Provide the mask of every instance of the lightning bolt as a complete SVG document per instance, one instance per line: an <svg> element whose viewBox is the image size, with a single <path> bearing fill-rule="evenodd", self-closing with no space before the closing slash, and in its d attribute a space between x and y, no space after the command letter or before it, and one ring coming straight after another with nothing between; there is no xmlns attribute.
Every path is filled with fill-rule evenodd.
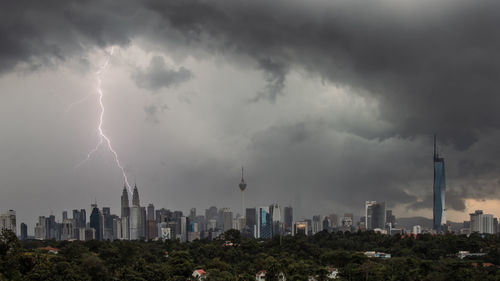
<svg viewBox="0 0 500 281"><path fill-rule="evenodd" d="M92 156L102 145L106 145L108 149L112 154L115 161L116 166L121 170L123 176L124 182L128 189L130 193L132 193L131 186L129 182L124 168L119 159L118 154L112 145L111 139L107 136L102 127L104 118L105 108L103 101L104 93L102 89L102 81L101 76L104 71L108 68L112 56L114 51L114 47L112 47L108 53L104 62L98 69L96 73L97 87L96 92L98 96L98 102L100 110L98 124L97 128L98 136L98 141L95 147L88 152L87 157L74 167L77 168L89 160ZM73 103L69 106L68 111L73 106L87 99L90 95L78 101Z"/></svg>

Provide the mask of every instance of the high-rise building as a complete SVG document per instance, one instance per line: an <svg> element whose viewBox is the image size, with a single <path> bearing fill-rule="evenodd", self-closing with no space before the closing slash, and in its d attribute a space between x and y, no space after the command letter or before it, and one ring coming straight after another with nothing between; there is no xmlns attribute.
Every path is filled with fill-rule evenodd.
<svg viewBox="0 0 500 281"><path fill-rule="evenodd" d="M331 222L328 216L324 216L323 220L322 221L322 230L325 231L329 231L331 227Z"/></svg>
<svg viewBox="0 0 500 281"><path fill-rule="evenodd" d="M39 240L43 240L46 239L45 221L45 217L43 216L39 216L38 221L36 224L34 229L35 239Z"/></svg>
<svg viewBox="0 0 500 281"><path fill-rule="evenodd" d="M267 239L272 237L271 226L271 218L270 214L269 207L258 207L257 210L257 222L256 220L257 228L257 233L256 238L260 238Z"/></svg>
<svg viewBox="0 0 500 281"><path fill-rule="evenodd" d="M231 208L224 208L222 209L223 213L223 230L224 232L229 230L232 229L233 229L233 212L229 209Z"/></svg>
<svg viewBox="0 0 500 281"><path fill-rule="evenodd" d="M312 233L313 235L321 231L322 229L322 225L321 216L319 215L314 215L312 219L312 223L311 227Z"/></svg>
<svg viewBox="0 0 500 281"><path fill-rule="evenodd" d="M353 219L352 214L345 213L343 219L342 217L340 231L352 231L353 221ZM352 216L349 216L350 215Z"/></svg>
<svg viewBox="0 0 500 281"><path fill-rule="evenodd" d="M385 202L378 203L375 201L365 201L365 225L366 229L370 230L378 228L381 229L385 229L386 222L386 218L387 214L386 213Z"/></svg>
<svg viewBox="0 0 500 281"><path fill-rule="evenodd" d="M245 215L246 235L249 237L255 238L257 234L257 213L256 208L246 208Z"/></svg>
<svg viewBox="0 0 500 281"><path fill-rule="evenodd" d="M61 240L69 240L74 238L74 231L73 220L67 219L68 218L62 220L64 221L61 224Z"/></svg>
<svg viewBox="0 0 500 281"><path fill-rule="evenodd" d="M80 216L78 209L74 209L73 211L72 209L72 217L74 221L74 227L77 228L79 227L79 214Z"/></svg>
<svg viewBox="0 0 500 281"><path fill-rule="evenodd" d="M130 214L129 205L128 191L126 185L124 185L121 198L121 217L129 217Z"/></svg>
<svg viewBox="0 0 500 281"><path fill-rule="evenodd" d="M293 208L290 206L288 206L284 208L284 222L285 232L288 233L292 233L293 221Z"/></svg>
<svg viewBox="0 0 500 281"><path fill-rule="evenodd" d="M372 222L372 211L371 206L374 204L376 204L376 201L366 201L365 204L365 225L366 229L373 229L371 228Z"/></svg>
<svg viewBox="0 0 500 281"><path fill-rule="evenodd" d="M433 229L438 232L443 230L442 225L446 224L445 209L445 194L446 190L445 175L445 165L444 158L440 157L436 147L436 135L434 135L434 154L433 158L434 168L433 194Z"/></svg>
<svg viewBox="0 0 500 281"><path fill-rule="evenodd" d="M154 221L155 219L155 209L154 205L150 203L149 205L148 203L147 212L147 220Z"/></svg>
<svg viewBox="0 0 500 281"><path fill-rule="evenodd" d="M146 207L141 207L141 212L140 227L141 229L140 238L143 239L147 238L147 214Z"/></svg>
<svg viewBox="0 0 500 281"><path fill-rule="evenodd" d="M3 229L7 229L12 231L15 233L17 233L16 219L16 212L13 210L9 210L8 212L4 214L0 214L0 230Z"/></svg>
<svg viewBox="0 0 500 281"><path fill-rule="evenodd" d="M20 228L21 235L20 236L20 240L27 240L28 236L27 225L25 223L21 223Z"/></svg>
<svg viewBox="0 0 500 281"><path fill-rule="evenodd" d="M419 225L414 225L412 231L413 234L420 234L421 232L421 226Z"/></svg>
<svg viewBox="0 0 500 281"><path fill-rule="evenodd" d="M104 226L103 231L103 240L108 240L112 241L114 236L113 231L113 222L114 216L111 214L110 207L103 207L102 209L103 223Z"/></svg>
<svg viewBox="0 0 500 281"><path fill-rule="evenodd" d="M181 216L178 220L178 231L177 229L178 237L181 242L186 242L188 238L187 232L187 228L189 223L189 219L187 217L183 216Z"/></svg>
<svg viewBox="0 0 500 281"><path fill-rule="evenodd" d="M87 221L86 220L86 211L85 209L81 209L80 212L79 216L80 222L79 224L81 228L85 228L86 226Z"/></svg>
<svg viewBox="0 0 500 281"><path fill-rule="evenodd" d="M381 229L385 229L386 221L386 209L385 202L379 202L381 203L376 203L371 206L372 212L372 217L371 221L372 221L371 229L375 229L377 228Z"/></svg>
<svg viewBox="0 0 500 281"><path fill-rule="evenodd" d="M308 235L308 225L307 221L302 221L300 222L296 222L294 225L292 235Z"/></svg>
<svg viewBox="0 0 500 281"><path fill-rule="evenodd" d="M333 213L329 215L329 217L331 225L332 228L336 228L338 225L338 218L337 214Z"/></svg>
<svg viewBox="0 0 500 281"><path fill-rule="evenodd" d="M98 207L97 208L97 203L93 204L92 205L92 211L90 217L90 227L94 229L95 231L95 239L98 240L102 240L103 238L104 225L103 222L103 217Z"/></svg>
<svg viewBox="0 0 500 281"><path fill-rule="evenodd" d="M158 235L158 228L156 222L157 221L152 220L148 220L147 223L147 239L150 240L155 239Z"/></svg>
<svg viewBox="0 0 500 281"><path fill-rule="evenodd" d="M133 194L132 205L130 208L130 215L129 219L130 225L130 240L137 240L141 238L142 234L142 226L141 222L142 214L139 197L137 185L134 186Z"/></svg>
<svg viewBox="0 0 500 281"><path fill-rule="evenodd" d="M205 216L207 221L214 219L216 219L218 215L218 212L217 207L213 206L210 207L210 208L205 211Z"/></svg>
<svg viewBox="0 0 500 281"><path fill-rule="evenodd" d="M493 215L489 214L483 214L483 210L476 210L475 213L471 213L470 216L470 232L477 232L481 234L485 233L490 234L494 234L494 220Z"/></svg>
<svg viewBox="0 0 500 281"><path fill-rule="evenodd" d="M271 226L271 235L273 236L277 235L281 235L281 209L279 205L275 203L275 204L270 205L269 210L270 210Z"/></svg>
<svg viewBox="0 0 500 281"><path fill-rule="evenodd" d="M190 211L189 217L192 221L193 220L196 218L196 208L191 208Z"/></svg>
<svg viewBox="0 0 500 281"><path fill-rule="evenodd" d="M391 225L393 228L396 224L396 218L394 214L393 216L392 210L386 210L386 223L391 223Z"/></svg>

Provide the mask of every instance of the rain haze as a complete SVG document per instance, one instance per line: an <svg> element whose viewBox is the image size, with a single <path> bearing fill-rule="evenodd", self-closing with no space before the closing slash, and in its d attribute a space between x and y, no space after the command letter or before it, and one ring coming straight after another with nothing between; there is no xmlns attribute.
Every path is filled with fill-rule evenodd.
<svg viewBox="0 0 500 281"><path fill-rule="evenodd" d="M294 1L199 0L91 1L3 1L0 5L0 181L0 211L16 210L18 223L27 222L31 233L37 216L53 213L59 218L62 211L89 207L93 200L119 214L121 192L125 181L138 186L142 203L186 211L195 206L200 213L210 206L229 207L240 213L240 168L245 166L246 206L277 204L294 206L295 217L351 212L361 216L366 200L385 201L398 217L432 216L433 134L437 134L440 154L446 159L446 199L447 219L463 222L477 207L498 216L500 212L500 52L500 2L491 0L467 1L324 0ZM102 90L103 117L102 127L125 170L126 180L106 142L88 155L99 142L99 90Z"/></svg>

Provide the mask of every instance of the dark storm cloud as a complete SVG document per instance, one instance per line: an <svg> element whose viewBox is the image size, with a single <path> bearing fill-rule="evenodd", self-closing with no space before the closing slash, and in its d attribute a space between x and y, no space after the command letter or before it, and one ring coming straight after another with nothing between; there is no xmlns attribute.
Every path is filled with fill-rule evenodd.
<svg viewBox="0 0 500 281"><path fill-rule="evenodd" d="M125 45L136 37L146 37L154 41L183 45L191 49L202 49L207 53L250 56L264 72L268 85L257 97L267 97L273 101L282 90L289 66L298 66L333 82L365 90L380 101L382 118L394 124L394 135L409 136L439 132L442 138L463 149L474 143L482 132L500 127L500 117L496 106L500 103L498 77L500 70L500 16L500 2L491 0L471 1L423 1L416 4L411 1L254 1L150 0L145 2L125 1L116 2L110 1L8 1L2 4L0 64L4 72L20 62L40 64L54 60L62 60L89 47L116 44Z"/></svg>
<svg viewBox="0 0 500 281"><path fill-rule="evenodd" d="M499 189L496 177L500 169L491 153L475 146L500 129L500 84L498 80L500 73L500 2L495 0L465 1L353 1L235 0L231 1L213 0L148 0L143 1L4 1L0 6L0 73L5 73L22 64L34 67L53 65L72 57L84 55L89 49L114 45L125 46L137 38L152 41L173 53L190 54L198 58L222 55L239 64L249 58L255 64L249 67L261 69L267 84L254 100L266 99L278 102L285 89L288 74L293 68L346 87L376 100L380 108L379 118L391 126L382 132L370 130L369 126L359 126L361 132L345 129L357 135L352 141L333 146L325 132L329 130L328 124L307 122L274 128L253 137L254 153L261 173L272 168L282 169L281 174L295 190L305 186L318 186L318 192L329 193L332 185L337 186L336 195L354 204L367 197L409 203L417 201L410 185L429 175L429 169L414 169L430 164L421 159L422 151L398 149L396 140L417 140L428 146L431 140L420 137L437 132L444 143L453 145L456 154L477 148L478 153L459 163L448 165L464 172L454 175L461 181L450 184L450 207L459 210L464 208L462 199L469 196L483 198ZM173 70L166 68L163 61L153 62L147 69L138 71L134 77L139 86L155 90L191 78L187 69ZM480 184L478 177L495 178L496 184ZM413 204L413 208L428 207L429 200ZM153 117L158 111L157 107L144 109ZM333 151L349 151L349 157L341 153L327 157ZM393 151L410 154L404 159ZM413 166L407 163L415 158L419 161ZM381 158L391 166L380 165ZM370 144L380 151L368 150ZM315 170L311 176L302 172Z"/></svg>
<svg viewBox="0 0 500 281"><path fill-rule="evenodd" d="M132 6L110 1L25 1L3 1L0 5L0 74L22 64L31 68L50 65L54 65L71 57L83 55L91 48L113 45L125 45L129 43L129 35L136 30L129 20L139 13Z"/></svg>
<svg viewBox="0 0 500 281"><path fill-rule="evenodd" d="M439 132L441 137L461 148L466 148L477 140L479 133L500 127L500 118L497 108L500 101L497 79L500 69L500 56L497 51L500 46L500 2L487 0L478 2L460 1L424 1L412 7L412 1L233 1L189 1L148 1L149 7L161 16L170 27L181 31L192 45L203 44L209 49L249 55L259 62L268 58L276 65L291 64L302 67L335 83L344 84L365 90L379 99L383 118L397 125L393 133L406 136ZM271 72L278 89L286 74L286 69Z"/></svg>
<svg viewBox="0 0 500 281"><path fill-rule="evenodd" d="M263 98L270 100L271 102L275 102L278 95L281 94L285 86L286 75L288 72L288 65L280 62L275 62L268 58L266 59L259 59L259 68L264 71L267 84L264 90L260 91L257 96L252 100L256 102Z"/></svg>
<svg viewBox="0 0 500 281"><path fill-rule="evenodd" d="M190 80L194 76L187 68L181 67L177 70L169 68L169 67L161 56L156 56L151 59L149 66L145 69L137 69L132 76L135 82L138 87L155 91L161 88L175 86L183 82Z"/></svg>

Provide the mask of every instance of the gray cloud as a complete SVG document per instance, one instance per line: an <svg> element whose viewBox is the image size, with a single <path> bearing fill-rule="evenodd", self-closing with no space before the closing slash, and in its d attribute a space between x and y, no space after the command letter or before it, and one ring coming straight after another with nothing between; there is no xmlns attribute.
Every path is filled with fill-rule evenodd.
<svg viewBox="0 0 500 281"><path fill-rule="evenodd" d="M189 56L202 60L222 56L237 67L262 70L266 84L253 101L268 100L277 107L286 89L290 73L295 70L348 89L351 94L376 101L378 109L371 117L385 126L381 126L365 119L356 119L362 112L346 116L332 112L332 118L321 118L264 126L259 133L243 136L251 139L246 156L261 180L260 184L277 194L284 191L275 186L287 186L301 198L306 197L303 190L309 188L340 204L358 205L366 198L406 203L412 208L428 208L430 184L427 180L432 172L430 157L430 134L437 132L445 150L449 181L449 209L464 210L463 198L499 198L498 189L498 147L500 123L500 87L497 77L500 72L500 2L491 0L469 1L462 0L420 1L417 6L411 1L331 1L257 0L253 1L149 0L141 2L124 0L119 3L108 1L45 1L41 3L29 1L4 1L0 6L0 74L6 74L21 67L32 69L55 66L75 57L84 61L86 54L94 49L114 45L126 46L137 40L147 42L177 58ZM132 77L139 87L154 90L188 81L193 76L187 68L169 69L161 57L155 57L147 68L136 71ZM149 122L157 122L160 108L154 104L144 108ZM206 176L206 163L187 172L186 182L195 175ZM220 171L232 164L219 159ZM221 120L233 119L233 115L218 117ZM213 186L222 184L222 180L213 180ZM230 86L228 80L221 86ZM258 107L260 103L246 105Z"/></svg>
<svg viewBox="0 0 500 281"><path fill-rule="evenodd" d="M285 84L286 75L288 72L288 66L280 62L275 62L267 58L268 59L259 59L259 68L263 70L265 75L265 80L267 84L264 90L260 91L257 95L252 101L256 102L263 98L270 100L271 102L275 102L278 95L282 94Z"/></svg>
<svg viewBox="0 0 500 281"><path fill-rule="evenodd" d="M133 73L132 77L138 87L155 91L161 88L166 87L166 88L174 86L187 81L191 79L194 75L189 70L181 66L178 70L170 69L161 56L154 56L151 60L149 65L144 70L138 69Z"/></svg>
<svg viewBox="0 0 500 281"><path fill-rule="evenodd" d="M150 0L145 2L121 1L119 5L104 1L50 1L38 4L25 1L2 3L0 38L0 71L5 71L21 63L37 66L57 62L92 48L115 44L126 45L136 37L162 42L174 52L199 55L198 51L229 56L250 56L263 69L269 85L256 97L267 97L273 101L282 90L288 66L301 67L332 82L362 89L379 100L381 108L381 118L395 124L393 135L411 136L439 132L442 138L463 149L474 143L481 133L500 128L498 85L495 78L500 71L500 37L498 33L500 4L496 1L484 0L472 3L468 1L422 1L419 6L412 6L412 2L383 0L377 1L282 1L213 1L188 0L183 2ZM154 88L158 83L145 83Z"/></svg>
<svg viewBox="0 0 500 281"><path fill-rule="evenodd" d="M162 113L166 110L168 110L168 106L166 105L157 106L156 104L152 104L144 107L144 111L146 114L146 121L156 124L160 122L160 118L158 115Z"/></svg>

